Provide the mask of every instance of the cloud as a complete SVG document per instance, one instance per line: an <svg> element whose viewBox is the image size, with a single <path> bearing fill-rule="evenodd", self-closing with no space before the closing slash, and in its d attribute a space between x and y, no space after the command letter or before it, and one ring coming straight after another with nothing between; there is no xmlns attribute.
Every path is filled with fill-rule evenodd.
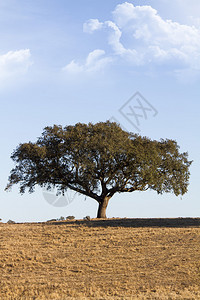
<svg viewBox="0 0 200 300"><path fill-rule="evenodd" d="M18 77L21 75L25 74L28 70L32 63L30 59L31 57L30 50L28 49L24 49L22 50L14 51L10 51L5 54L1 55L0 56L0 77L1 81L9 79L9 78Z"/></svg>
<svg viewBox="0 0 200 300"><path fill-rule="evenodd" d="M63 68L63 71L65 71L69 73L76 74L84 72L88 73L92 73L101 70L102 70L113 60L109 57L106 57L105 55L105 51L100 49L97 49L89 53L84 63L82 65L74 61L76 60L73 60L67 65Z"/></svg>
<svg viewBox="0 0 200 300"><path fill-rule="evenodd" d="M91 19L89 20L85 23L83 25L83 31L87 33L93 33L94 31L102 29L103 25L104 24L98 21L100 20L96 19Z"/></svg>
<svg viewBox="0 0 200 300"><path fill-rule="evenodd" d="M134 61L135 64L140 64L141 58L141 54L140 54L134 49L129 49L125 48L125 47L120 40L122 35L122 32L114 22L110 21L106 21L105 24L108 28L110 32L109 31L108 43L112 48L113 52L114 50L114 55L118 55L122 57L125 57L131 61Z"/></svg>
<svg viewBox="0 0 200 300"><path fill-rule="evenodd" d="M129 62L133 65L141 66L151 64L162 66L163 65L170 67L175 70L183 68L188 68L200 70L200 30L198 27L180 24L171 20L163 20L156 10L150 6L135 6L131 3L126 2L116 6L116 7L112 14L114 19L102 22L97 19L91 19L84 24L84 31L86 32L93 33L94 31L103 29L107 34L107 40L113 56L118 57Z"/></svg>

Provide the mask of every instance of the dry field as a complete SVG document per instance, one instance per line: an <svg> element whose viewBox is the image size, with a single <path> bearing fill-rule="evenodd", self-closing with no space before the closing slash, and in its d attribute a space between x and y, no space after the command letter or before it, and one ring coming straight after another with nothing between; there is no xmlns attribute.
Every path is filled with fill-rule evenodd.
<svg viewBox="0 0 200 300"><path fill-rule="evenodd" d="M200 218L192 219L115 219L83 221L84 220L72 221L37 223L9 224L0 224L0 299L98 299L191 299L200 299Z"/></svg>

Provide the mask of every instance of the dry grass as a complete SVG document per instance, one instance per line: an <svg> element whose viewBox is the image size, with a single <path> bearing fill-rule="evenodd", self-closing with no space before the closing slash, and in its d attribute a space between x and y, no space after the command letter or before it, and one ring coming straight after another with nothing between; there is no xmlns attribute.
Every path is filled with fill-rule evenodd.
<svg viewBox="0 0 200 300"><path fill-rule="evenodd" d="M108 220L76 221L68 221L48 223L0 224L0 299L116 299L200 299L200 219L110 219Z"/></svg>

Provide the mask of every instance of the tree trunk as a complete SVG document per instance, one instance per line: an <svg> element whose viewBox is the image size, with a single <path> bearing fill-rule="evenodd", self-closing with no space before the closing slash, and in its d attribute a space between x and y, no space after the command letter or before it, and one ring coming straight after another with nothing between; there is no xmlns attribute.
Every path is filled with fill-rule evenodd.
<svg viewBox="0 0 200 300"><path fill-rule="evenodd" d="M106 218L106 208L107 208L110 197L107 197L106 195L106 197L102 199L102 200L99 204L98 212L97 214L97 218Z"/></svg>

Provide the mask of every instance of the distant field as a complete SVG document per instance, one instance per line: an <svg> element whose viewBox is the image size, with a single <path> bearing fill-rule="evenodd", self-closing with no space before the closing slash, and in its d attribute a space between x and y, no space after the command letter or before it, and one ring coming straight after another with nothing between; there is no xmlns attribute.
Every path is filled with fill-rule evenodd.
<svg viewBox="0 0 200 300"><path fill-rule="evenodd" d="M0 299L94 299L195 299L200 299L200 218L192 219L115 219L84 221L71 221L39 223L7 224L0 224Z"/></svg>

